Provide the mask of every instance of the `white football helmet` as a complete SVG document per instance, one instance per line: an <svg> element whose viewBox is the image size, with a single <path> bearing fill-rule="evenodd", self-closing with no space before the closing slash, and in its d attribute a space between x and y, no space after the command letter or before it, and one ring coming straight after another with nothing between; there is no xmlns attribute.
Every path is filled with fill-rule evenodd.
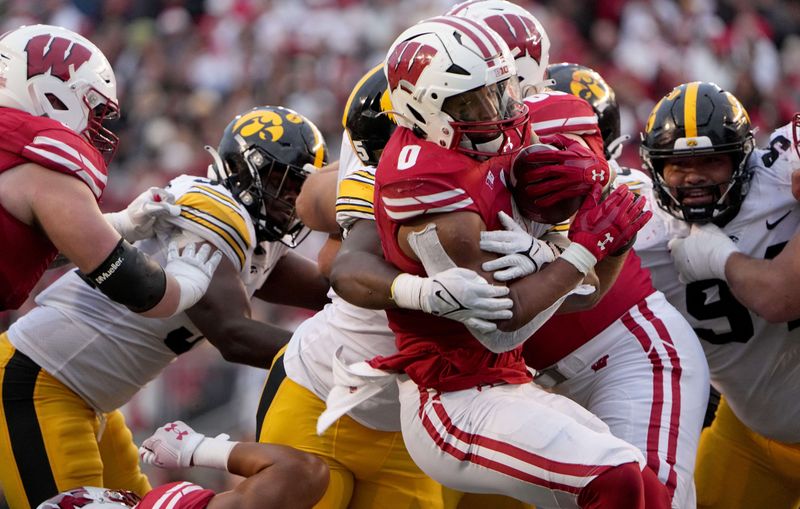
<svg viewBox="0 0 800 509"><path fill-rule="evenodd" d="M140 499L135 493L123 490L112 490L104 488L92 487L81 487L61 493L41 503L36 509L110 509L133 508L137 505Z"/></svg>
<svg viewBox="0 0 800 509"><path fill-rule="evenodd" d="M479 20L483 21L503 39L509 47L515 60L524 96L536 93L541 87L549 61L550 40L540 21L524 8L505 0L469 0L453 6L447 14Z"/></svg>
<svg viewBox="0 0 800 509"><path fill-rule="evenodd" d="M115 118L119 113L115 75L107 59L97 47L83 36L61 27L46 25L21 26L0 36L0 105L22 110L37 116L45 116L59 121L88 139L109 161L117 146L118 138L101 124L105 119Z"/></svg>
<svg viewBox="0 0 800 509"><path fill-rule="evenodd" d="M441 16L424 20L408 29L397 38L388 52L385 69L396 120L399 125L414 130L418 136L446 148L481 157L515 152L528 142L528 109L522 102L514 61L507 46L500 37L481 22L466 18L450 16Z"/></svg>

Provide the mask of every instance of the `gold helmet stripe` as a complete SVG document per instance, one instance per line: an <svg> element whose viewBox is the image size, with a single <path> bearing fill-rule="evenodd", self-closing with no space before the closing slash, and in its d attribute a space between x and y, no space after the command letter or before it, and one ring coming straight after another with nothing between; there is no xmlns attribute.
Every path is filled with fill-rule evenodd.
<svg viewBox="0 0 800 509"><path fill-rule="evenodd" d="M345 128L346 127L347 117L350 107L358 92L365 82L377 72L382 72L383 66L383 61L365 74L358 82L353 89L346 103L343 114L342 121L342 127Z"/></svg>
<svg viewBox="0 0 800 509"><path fill-rule="evenodd" d="M688 138L692 138L697 137L698 132L697 125L697 99L700 82L693 82L686 85L686 93L684 99L684 118L685 136Z"/></svg>

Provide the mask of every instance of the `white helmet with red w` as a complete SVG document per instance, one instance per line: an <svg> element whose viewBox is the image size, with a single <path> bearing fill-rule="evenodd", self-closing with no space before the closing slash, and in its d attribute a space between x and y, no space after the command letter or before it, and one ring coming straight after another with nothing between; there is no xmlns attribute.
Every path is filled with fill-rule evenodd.
<svg viewBox="0 0 800 509"><path fill-rule="evenodd" d="M399 125L413 130L420 137L444 147L457 150L473 156L488 156L515 152L527 143L528 123L527 109L522 102L514 61L507 46L499 36L482 23L471 19L451 16L442 16L424 20L408 29L397 38L388 52L385 69L396 120Z"/></svg>
<svg viewBox="0 0 800 509"><path fill-rule="evenodd" d="M515 60L524 95L535 93L543 81L546 69L549 64L550 40L540 21L524 8L505 0L469 0L453 6L447 14L483 21L504 40L509 47Z"/></svg>
<svg viewBox="0 0 800 509"><path fill-rule="evenodd" d="M115 76L107 59L95 45L80 35L61 27L46 25L21 26L0 36L0 105L22 110L37 116L46 116L59 121L78 133L83 135L109 159L116 148L118 138L101 124L104 120L116 117L119 112Z"/></svg>

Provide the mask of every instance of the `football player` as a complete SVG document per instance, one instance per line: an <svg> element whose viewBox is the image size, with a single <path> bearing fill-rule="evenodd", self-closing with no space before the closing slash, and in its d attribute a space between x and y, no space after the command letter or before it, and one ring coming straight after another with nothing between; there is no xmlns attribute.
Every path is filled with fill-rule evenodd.
<svg viewBox="0 0 800 509"><path fill-rule="evenodd" d="M642 135L641 154L646 168L652 173L657 211L635 245L655 284L696 329L708 361L711 381L723 396L714 421L701 435L696 474L699 508L740 508L751 507L796 508L800 502L800 405L798 399L800 340L797 282L800 277L800 205L791 193L793 171L798 168L796 122L773 132L766 150L755 150L749 117L737 97L710 82L691 82L676 87L655 105Z"/></svg>
<svg viewBox="0 0 800 509"><path fill-rule="evenodd" d="M606 422L615 435L637 446L645 454L649 466L666 486L675 508L690 508L696 505L693 475L697 447L708 397L708 372L702 350L689 324L652 284L648 271L643 269L637 254L626 250L611 256L617 265L598 270L599 278L612 280L607 292L591 310L555 315L526 341L523 352L526 363L537 370L536 382L579 403ZM568 91L589 101L595 109L605 152L611 156L619 139L619 115L613 91L595 71L575 64L550 65L549 76L556 81L554 88ZM537 162L537 166L528 169L520 180L532 183L533 200L539 197L543 187L555 194L565 190L570 192L580 186L581 168L566 162L560 168ZM508 275L498 272L497 279L526 273L524 265L514 264L521 255L510 250L511 232L487 232L482 239L484 248L509 255L506 263L496 262L498 270L517 272ZM514 239L518 249L532 243L522 231L518 231ZM636 188L631 173L619 168L626 181ZM554 228L564 231L569 229L569 223ZM635 390L629 383L638 379ZM550 212L544 206L541 213Z"/></svg>
<svg viewBox="0 0 800 509"><path fill-rule="evenodd" d="M534 386L522 359L519 346L583 279L600 257L625 245L648 215L640 216L641 205L625 189L600 202L598 186L581 211L580 227L572 229L573 244L544 269L510 285L515 315L492 330L467 320L468 329L453 321L406 309L386 309L399 352L392 356L375 358L368 364L351 365L346 374L376 378L375 369L405 372L399 380L403 437L413 459L429 474L446 485L459 490L505 494L544 506L569 505L584 507L643 507L646 495L650 504L666 504L667 493L647 467L638 449L612 436L601 421L568 399L550 394ZM505 186L512 155L528 142L528 114L521 100L513 59L507 45L484 24L463 18L444 16L423 21L401 34L390 49L385 66L395 118L399 125L383 152L376 175L375 216L386 259L404 272L394 279L391 296L400 305L412 299L421 283L417 275L436 274L451 256L457 263L481 273L481 263L490 258L477 247L481 229L499 227L497 212L511 212L511 197ZM417 256L437 252L425 270ZM614 224L614 240L602 244L610 224ZM570 447L561 447L559 437L570 436ZM329 409L339 403L329 397ZM600 216L611 220L600 226ZM439 231L438 240L429 233Z"/></svg>
<svg viewBox="0 0 800 509"><path fill-rule="evenodd" d="M184 468L192 466L203 466L229 472L247 478L233 489L219 494L190 482L174 482L157 487L142 497L130 491L93 487L80 487L59 494L41 503L36 509L80 508L103 509L135 508L140 509L231 509L310 508L322 495L329 480L325 463L311 455L283 446L229 441L226 434L208 438L179 420L162 426L150 437L144 441L140 451L142 462L164 468Z"/></svg>
<svg viewBox="0 0 800 509"><path fill-rule="evenodd" d="M525 362L540 370L538 382L578 401L603 418L615 434L638 446L647 457L648 463L668 488L675 507L690 507L694 505L693 465L707 392L707 372L702 354L686 321L653 288L647 272L641 268L635 255L628 257L626 249L598 264L603 290L610 292L594 310L551 319L525 345ZM509 2L489 0L465 2L453 8L451 13L484 21L515 50L515 61L520 64L521 84L524 90L535 93L525 100L531 111L533 128L545 135L564 133L583 137L598 155L619 145L619 118L610 88L597 76L601 84L588 91L604 95L597 98L606 112L601 127L591 107L580 96L543 90L544 68L540 64L547 61L547 36L539 22L525 10ZM543 247L521 230L516 232L483 233L484 247L508 256L483 266L488 269L505 272L497 277L506 280L523 276L541 265L537 258ZM593 169L606 172L603 184L608 182L608 169L571 166L565 151L559 151L563 173L555 183L552 166L545 166L540 156L552 157L544 151L527 156L532 167L549 170L548 176L528 170L523 177L531 183L550 185L549 193L560 190L558 186L586 191ZM555 207L530 207L530 199L553 199L546 194L525 194L516 203L534 214L539 221L552 223L567 219L576 209L559 212L560 217L549 217ZM650 381L635 395L618 391L621 385L627 385L631 376ZM332 279L335 286L357 278L338 276L335 270ZM584 71L579 73L577 87L594 78ZM659 358L653 359L647 345L654 344ZM610 359L615 367L601 372ZM670 438L661 441L662 433Z"/></svg>
<svg viewBox="0 0 800 509"><path fill-rule="evenodd" d="M19 308L44 271L59 252L78 266L86 281L112 300L138 313L153 317L169 317L186 310L202 298L221 256L208 249L171 250L169 256L158 262L129 243L151 235L152 218L147 212L167 214L176 209L155 205L149 190L125 212L107 215L105 220L97 205L107 182L107 165L114 153L118 139L103 123L118 116L115 76L106 58L96 46L80 35L57 26L33 25L10 30L0 38L0 181L0 242L4 247L0 253L0 311Z"/></svg>
<svg viewBox="0 0 800 509"><path fill-rule="evenodd" d="M303 323L295 332L285 352L276 358L266 382L257 417L257 437L260 442L285 444L321 456L329 465L331 478L327 491L316 508L366 509L389 501L396 507L452 508L456 500L447 498L442 486L422 472L409 456L400 433L400 414L396 384L387 384L363 406L336 415L334 426L318 436L316 423L336 382L334 363L350 363L396 352L394 337L383 311L359 308L330 291L331 305ZM297 208L304 213L303 220L324 228L328 222L347 231L342 250L348 251L364 242L379 246L373 216L374 173L381 151L395 127L389 116L388 84L381 64L369 71L356 85L344 110L338 193L329 193L337 186L330 174L321 173L314 176L317 184L302 189ZM420 295L423 301L436 303L435 290L445 290L460 298L469 289L491 291L491 286L459 279L460 272L453 271L453 277L441 276ZM483 314L473 309L474 315L486 318L499 315L487 308ZM334 355L339 347L344 347L335 362ZM360 256L383 256L379 252ZM494 302L487 297L485 306Z"/></svg>
<svg viewBox="0 0 800 509"><path fill-rule="evenodd" d="M86 485L129 489L143 496L150 487L139 469L138 455L119 408L173 360L199 343L204 336L229 360L265 367L291 334L250 318L250 297L316 309L325 305L328 281L319 274L314 263L289 251L302 239L305 229L294 213L294 201L309 170L321 167L326 159L326 146L318 129L309 120L289 109L269 106L253 109L233 119L225 129L211 167L214 180L184 175L173 179L165 191L173 195L181 214L165 217L156 226L156 237L138 242L137 247L162 261L173 246L203 241L225 254L203 299L186 312L167 319L148 319L111 300L87 283L74 271L67 273L36 298L38 306L14 323L0 338L0 385L2 389L0 448L4 460L0 466L0 479L12 509L32 507L60 491Z"/></svg>

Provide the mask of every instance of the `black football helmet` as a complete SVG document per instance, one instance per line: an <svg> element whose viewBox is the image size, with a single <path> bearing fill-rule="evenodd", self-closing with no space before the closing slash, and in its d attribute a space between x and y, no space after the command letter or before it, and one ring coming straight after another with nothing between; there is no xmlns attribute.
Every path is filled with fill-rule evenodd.
<svg viewBox="0 0 800 509"><path fill-rule="evenodd" d="M581 65L570 63L559 63L548 65L546 77L556 82L551 87L556 90L577 96L587 101L592 107L598 118L598 123L604 143L606 159L612 159L618 156L621 150L622 144L629 137L621 138L620 131L620 111L614 91L603 78L600 74L590 68Z"/></svg>
<svg viewBox="0 0 800 509"><path fill-rule="evenodd" d="M725 224L736 215L748 190L753 171L747 167L747 160L754 147L753 135L748 114L738 99L732 94L723 90L717 84L706 82L693 82L677 86L656 104L649 117L641 137L640 153L645 167L650 171L656 184L655 188L657 201L662 208L675 217L688 222ZM699 156L709 154L731 154L733 167L730 181L707 186L717 199L708 205L682 205L683 196L687 189L683 187L668 187L664 179L664 163L667 158Z"/></svg>
<svg viewBox="0 0 800 509"><path fill-rule="evenodd" d="M206 147L215 159L209 169L209 176L221 182L246 208L253 220L258 241L279 241L291 247L298 245L307 235L308 231L296 215L295 200L307 176L327 163L327 146L318 128L309 120L291 109L275 106L262 106L253 109L234 118L224 130L218 149Z"/></svg>
<svg viewBox="0 0 800 509"><path fill-rule="evenodd" d="M380 155L396 126L390 112L392 108L389 95L388 82L383 71L383 64L379 64L366 73L355 86L346 104L342 120L343 126L347 131L357 155L365 165L377 166Z"/></svg>

